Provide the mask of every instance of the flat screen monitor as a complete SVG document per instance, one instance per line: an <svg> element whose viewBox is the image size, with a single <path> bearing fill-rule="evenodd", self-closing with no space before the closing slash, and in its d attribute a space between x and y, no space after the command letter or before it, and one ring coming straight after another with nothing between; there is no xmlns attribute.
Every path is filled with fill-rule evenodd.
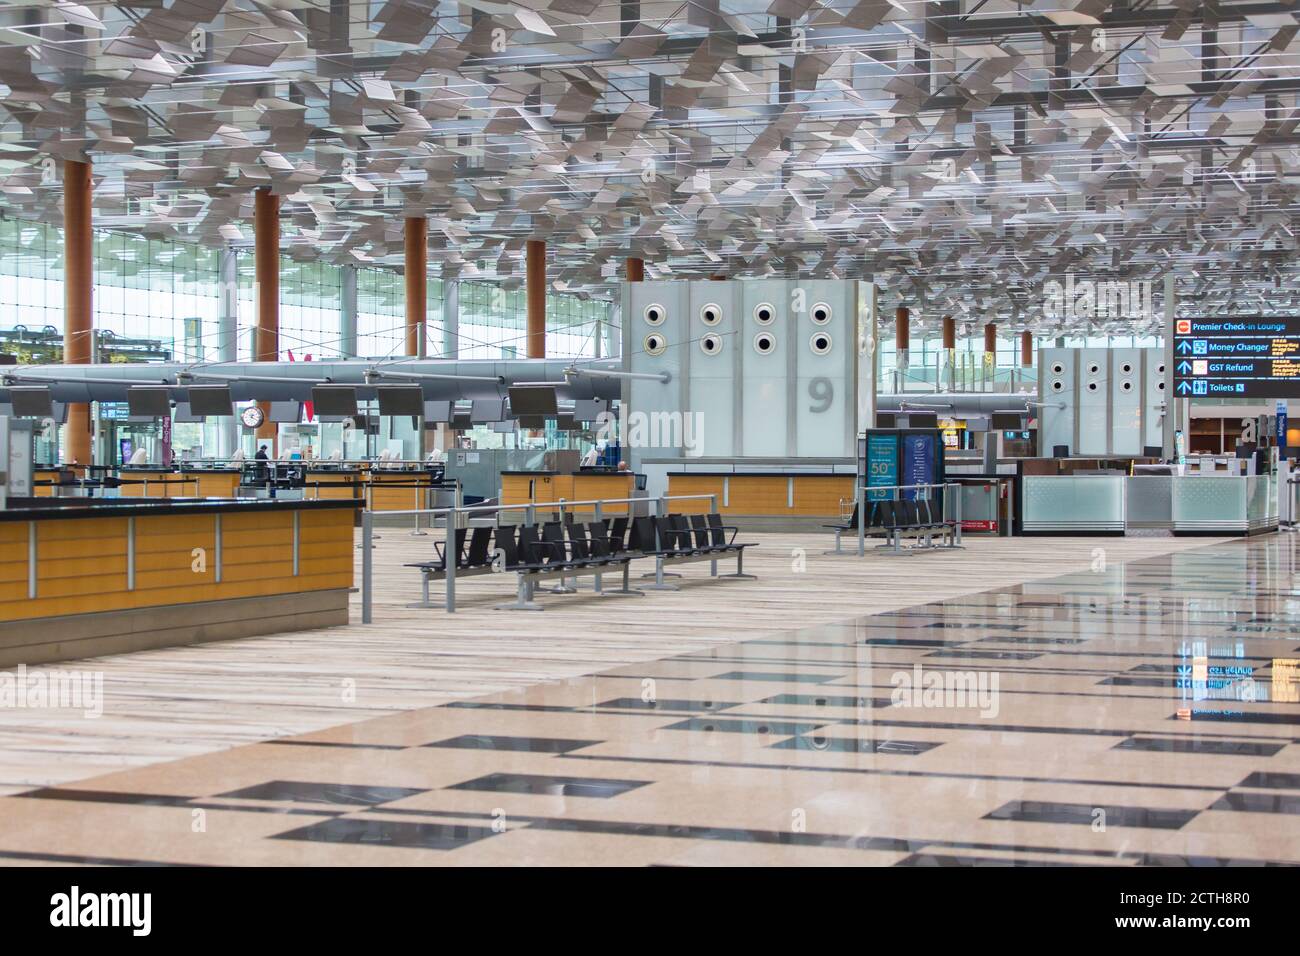
<svg viewBox="0 0 1300 956"><path fill-rule="evenodd" d="M351 416L357 414L357 396L355 387L347 386L324 385L312 387L312 400L316 414L323 416Z"/></svg>
<svg viewBox="0 0 1300 956"><path fill-rule="evenodd" d="M53 406L50 389L42 386L33 387L13 387L9 389L10 399L15 417L43 418L52 416Z"/></svg>
<svg viewBox="0 0 1300 956"><path fill-rule="evenodd" d="M60 424L67 424L68 407L66 403L56 402L53 402L53 410L51 416L55 423Z"/></svg>
<svg viewBox="0 0 1300 956"><path fill-rule="evenodd" d="M169 391L167 387L130 387L127 391L128 408L131 416L143 416L155 418L170 416L171 406L169 398Z"/></svg>
<svg viewBox="0 0 1300 956"><path fill-rule="evenodd" d="M570 413L559 413L557 416L557 430L562 431L572 431L581 430L581 424L575 420L575 416Z"/></svg>
<svg viewBox="0 0 1300 956"><path fill-rule="evenodd" d="M474 399L471 404L471 421L475 423L497 423L506 419L505 408L506 403L504 399L494 398L496 399Z"/></svg>
<svg viewBox="0 0 1300 956"><path fill-rule="evenodd" d="M574 400L573 416L576 421L583 422L596 422L602 412L606 411L607 406L604 401L598 399Z"/></svg>
<svg viewBox="0 0 1300 956"><path fill-rule="evenodd" d="M520 416L517 420L519 427L523 429L541 429L545 427L545 416L539 415L535 416Z"/></svg>
<svg viewBox="0 0 1300 956"><path fill-rule="evenodd" d="M452 401L429 401L424 403L424 417L426 422L445 423L452 421Z"/></svg>
<svg viewBox="0 0 1300 956"><path fill-rule="evenodd" d="M879 428L893 428L897 427L896 423L897 417L895 413L889 412L877 412L876 417L876 426Z"/></svg>
<svg viewBox="0 0 1300 956"><path fill-rule="evenodd" d="M450 423L452 428L456 430L466 430L471 428L473 424L471 414L469 410L455 410L454 420Z"/></svg>
<svg viewBox="0 0 1300 956"><path fill-rule="evenodd" d="M531 416L554 416L558 411L556 389L552 386L515 386L508 389L511 414L516 417Z"/></svg>
<svg viewBox="0 0 1300 956"><path fill-rule="evenodd" d="M377 390L378 396L379 414L385 416L408 416L417 417L423 415L424 407L423 390L418 386L379 386Z"/></svg>
<svg viewBox="0 0 1300 956"><path fill-rule="evenodd" d="M269 406L267 417L268 422L280 424L296 424L301 421L302 409L302 403L297 401L272 401Z"/></svg>
<svg viewBox="0 0 1300 956"><path fill-rule="evenodd" d="M193 386L188 391L188 406L192 414L199 416L223 417L233 415L233 403L229 386Z"/></svg>
<svg viewBox="0 0 1300 956"><path fill-rule="evenodd" d="M938 418L937 413L929 412L908 412L907 416L909 428L938 428Z"/></svg>
<svg viewBox="0 0 1300 956"><path fill-rule="evenodd" d="M1023 417L1020 412L1008 411L999 412L995 410L991 416L991 429L997 431L1018 431L1023 429Z"/></svg>
<svg viewBox="0 0 1300 956"><path fill-rule="evenodd" d="M516 422L512 420L492 422L492 431L496 433L509 434L514 432L516 427Z"/></svg>

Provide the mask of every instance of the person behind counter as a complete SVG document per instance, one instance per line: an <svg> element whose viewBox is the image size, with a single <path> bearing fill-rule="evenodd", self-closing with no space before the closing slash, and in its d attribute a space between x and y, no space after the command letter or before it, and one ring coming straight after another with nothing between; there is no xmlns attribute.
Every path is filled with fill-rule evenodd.
<svg viewBox="0 0 1300 956"><path fill-rule="evenodd" d="M263 444L259 448L255 455L255 460L264 462L269 460L269 456L267 452L267 445Z"/></svg>
<svg viewBox="0 0 1300 956"><path fill-rule="evenodd" d="M619 461L617 468L618 473L626 473L630 471L629 467L626 461Z"/></svg>

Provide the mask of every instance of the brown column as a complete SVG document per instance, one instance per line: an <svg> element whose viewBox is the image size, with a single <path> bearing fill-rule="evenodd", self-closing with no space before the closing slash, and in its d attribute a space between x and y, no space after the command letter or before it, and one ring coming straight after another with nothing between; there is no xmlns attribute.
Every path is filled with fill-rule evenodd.
<svg viewBox="0 0 1300 956"><path fill-rule="evenodd" d="M942 348L948 350L955 350L955 319L951 316L947 316L942 318Z"/></svg>
<svg viewBox="0 0 1300 956"><path fill-rule="evenodd" d="M984 351L986 354L996 354L996 324L992 323L987 323L984 327Z"/></svg>
<svg viewBox="0 0 1300 956"><path fill-rule="evenodd" d="M64 161L65 299L64 361L68 364L91 364L93 349L93 283L92 170L90 162ZM89 403L70 403L65 433L67 465L75 462L82 466L92 465L92 432Z"/></svg>
<svg viewBox="0 0 1300 956"><path fill-rule="evenodd" d="M255 361L278 361L279 255L280 228L279 197L267 189L260 189L255 192L254 225L255 255L255 279L257 287L257 320L254 355ZM256 437L260 441L270 439L272 452L276 453L275 442L278 431L277 425L268 421L257 429ZM259 402L265 416L269 411L269 402Z"/></svg>
<svg viewBox="0 0 1300 956"><path fill-rule="evenodd" d="M727 281L727 276L719 274L715 274L710 276L710 281Z"/></svg>
<svg viewBox="0 0 1300 956"><path fill-rule="evenodd" d="M626 281L631 282L640 282L644 281L644 263L642 258L636 257L628 257L625 262L626 270Z"/></svg>
<svg viewBox="0 0 1300 956"><path fill-rule="evenodd" d="M527 358L546 358L546 242L539 240L527 240L526 247L527 350Z"/></svg>
<svg viewBox="0 0 1300 956"><path fill-rule="evenodd" d="M1035 354L1033 334L1030 331L1026 330L1021 332L1020 351L1020 363L1022 367L1028 368L1033 366Z"/></svg>
<svg viewBox="0 0 1300 956"><path fill-rule="evenodd" d="M908 308L900 306L896 310L895 330L896 338L895 345L897 352L902 353L907 352L910 348L910 313Z"/></svg>
<svg viewBox="0 0 1300 956"><path fill-rule="evenodd" d="M409 356L424 357L426 350L427 292L427 220L423 217L412 217L405 220L405 337L405 354Z"/></svg>

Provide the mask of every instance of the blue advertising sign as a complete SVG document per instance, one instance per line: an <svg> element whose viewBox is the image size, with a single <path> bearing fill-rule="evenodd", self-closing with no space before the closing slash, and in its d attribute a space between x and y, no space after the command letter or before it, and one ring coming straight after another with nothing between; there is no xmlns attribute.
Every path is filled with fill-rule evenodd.
<svg viewBox="0 0 1300 956"><path fill-rule="evenodd" d="M925 485L934 483L934 473L935 439L933 435L907 435L903 440L904 446L902 480L899 484L908 485ZM913 490L902 493L909 500L917 498L919 491Z"/></svg>
<svg viewBox="0 0 1300 956"><path fill-rule="evenodd" d="M873 487L890 487L898 484L898 442L896 434L872 434L867 436L866 459L866 483L869 489ZM893 491L868 491L867 500L873 501L893 499L894 495Z"/></svg>
<svg viewBox="0 0 1300 956"><path fill-rule="evenodd" d="M1279 459L1285 459L1287 455L1288 408L1286 401L1277 401L1276 406L1276 444L1278 448Z"/></svg>

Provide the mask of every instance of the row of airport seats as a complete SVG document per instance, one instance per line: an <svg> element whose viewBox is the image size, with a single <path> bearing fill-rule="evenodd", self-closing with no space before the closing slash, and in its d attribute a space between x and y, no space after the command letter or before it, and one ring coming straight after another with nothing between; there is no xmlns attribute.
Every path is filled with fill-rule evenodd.
<svg viewBox="0 0 1300 956"><path fill-rule="evenodd" d="M940 542L952 547L957 525L954 519L945 518L941 501L931 498L869 501L864 531L867 537L884 538L887 546L896 551L901 550L901 542L905 539L915 540L914 549L938 548ZM857 535L860 512L859 504L855 502L851 516L846 522L823 526L835 530L835 553L841 553L841 539L844 534Z"/></svg>
<svg viewBox="0 0 1300 956"><path fill-rule="evenodd" d="M539 582L559 581L551 593L574 593L568 582L584 576L594 577L596 593L608 595L642 595L642 590L629 587L629 566L633 560L653 559L655 582L644 589L675 590L675 586L663 582L667 566L709 560L713 577L754 578L743 571L743 551L753 544L736 542L737 527L724 524L719 513L689 515L673 514L654 517L617 517L578 523L570 514L564 520L522 525L500 524L455 529L454 540L454 572L456 577L510 572L517 576L516 600L501 608L541 610L534 599ZM407 564L421 572L423 607L439 607L431 601L430 583L447 580L449 567L443 542L435 542L437 560ZM718 575L717 561L733 557L738 561L735 574ZM604 574L619 573L622 587L612 590L603 589Z"/></svg>

